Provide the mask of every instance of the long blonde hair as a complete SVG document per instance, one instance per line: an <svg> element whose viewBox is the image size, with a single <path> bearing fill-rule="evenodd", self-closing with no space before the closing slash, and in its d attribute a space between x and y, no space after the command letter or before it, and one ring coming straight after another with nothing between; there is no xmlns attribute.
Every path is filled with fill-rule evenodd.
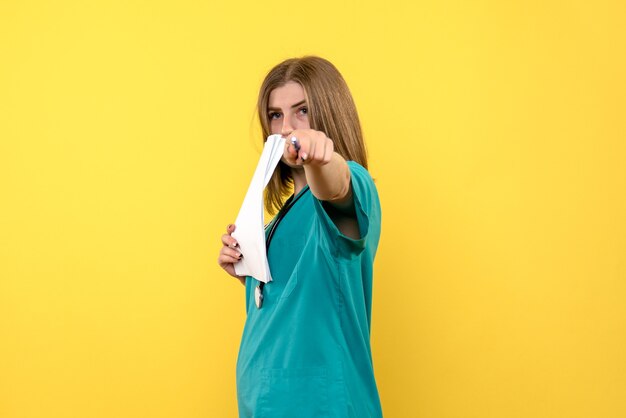
<svg viewBox="0 0 626 418"><path fill-rule="evenodd" d="M322 131L333 141L335 151L345 159L355 161L367 169L367 155L358 114L352 96L344 79L334 65L327 60L316 56L304 56L283 61L270 70L263 82L260 89L257 106L264 142L270 134L270 122L268 110L270 92L290 81L298 82L303 88L307 100L309 121L311 129ZM290 194L293 184L290 168L280 161L267 187L265 197L265 205L268 212L273 215L280 209L286 196Z"/></svg>

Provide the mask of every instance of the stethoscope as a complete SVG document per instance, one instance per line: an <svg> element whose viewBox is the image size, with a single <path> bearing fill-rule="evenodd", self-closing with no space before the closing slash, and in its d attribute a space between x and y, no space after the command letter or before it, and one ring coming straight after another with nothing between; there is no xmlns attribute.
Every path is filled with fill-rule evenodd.
<svg viewBox="0 0 626 418"><path fill-rule="evenodd" d="M295 195L290 196L281 209L278 214L274 222L269 224L266 228L269 227L269 232L266 239L266 253L268 253L270 244L278 225L286 215L288 212L295 204L309 189L308 185L294 198ZM264 297L263 290L266 283L262 282L256 286L255 291L255 303L258 310L262 307Z"/></svg>

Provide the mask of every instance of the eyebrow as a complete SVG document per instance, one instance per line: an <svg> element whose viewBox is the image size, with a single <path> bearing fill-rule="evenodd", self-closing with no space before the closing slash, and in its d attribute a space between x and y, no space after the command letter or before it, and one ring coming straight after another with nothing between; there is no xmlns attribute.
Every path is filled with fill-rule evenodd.
<svg viewBox="0 0 626 418"><path fill-rule="evenodd" d="M295 108L303 104L306 104L306 100L303 100L291 106L291 108ZM268 107L268 111L272 111L281 110L280 108L272 107Z"/></svg>

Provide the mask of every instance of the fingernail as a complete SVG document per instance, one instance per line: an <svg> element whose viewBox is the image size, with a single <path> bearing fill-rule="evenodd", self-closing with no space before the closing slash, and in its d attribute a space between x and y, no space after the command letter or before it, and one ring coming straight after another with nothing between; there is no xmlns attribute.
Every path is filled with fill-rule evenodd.
<svg viewBox="0 0 626 418"><path fill-rule="evenodd" d="M301 156L301 158L303 161L307 159L308 155L305 153L304 152Z"/></svg>

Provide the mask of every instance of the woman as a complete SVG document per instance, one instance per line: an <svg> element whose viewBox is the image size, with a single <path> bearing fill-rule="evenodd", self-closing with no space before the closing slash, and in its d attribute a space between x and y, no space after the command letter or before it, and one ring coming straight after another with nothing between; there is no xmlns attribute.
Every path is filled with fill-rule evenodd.
<svg viewBox="0 0 626 418"><path fill-rule="evenodd" d="M381 417L382 413L373 370L369 337L370 329L373 263L380 235L381 211L376 187L367 170L366 153L356 108L344 79L331 63L319 57L308 56L284 61L271 70L261 86L258 102L258 110L264 138L272 134L279 134L288 139L283 156L267 188L265 202L270 213L279 212L266 229L268 261L273 281L263 285L251 277L237 277L233 266L242 256L233 237L234 225L228 226L218 260L221 267L245 284L247 316L237 362L237 390L240 417ZM284 203L285 197L293 191L293 195ZM297 138L297 147L291 140Z"/></svg>

